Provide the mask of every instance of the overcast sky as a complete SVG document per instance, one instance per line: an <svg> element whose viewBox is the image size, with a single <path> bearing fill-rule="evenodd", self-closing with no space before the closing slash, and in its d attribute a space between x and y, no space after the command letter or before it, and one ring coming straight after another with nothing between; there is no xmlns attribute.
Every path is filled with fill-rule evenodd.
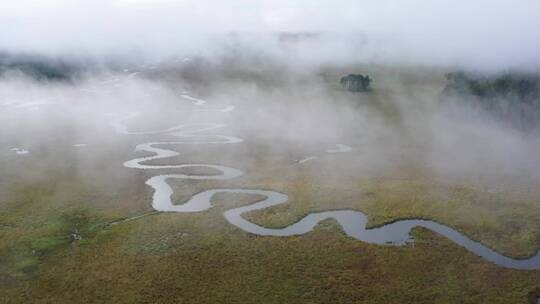
<svg viewBox="0 0 540 304"><path fill-rule="evenodd" d="M192 52L210 47L209 35L234 31L251 33L293 31L340 33L340 38L321 48L326 57L335 45L337 54L344 54L346 48L351 54L360 52L362 57L384 61L399 61L428 64L461 64L500 68L517 67L540 68L540 1L534 0L493 1L483 0L393 0L224 0L220 1L198 0L19 0L0 3L0 50L58 53L118 54L136 49L144 53L158 55L180 52ZM369 45L358 46L354 37L368 38Z"/></svg>

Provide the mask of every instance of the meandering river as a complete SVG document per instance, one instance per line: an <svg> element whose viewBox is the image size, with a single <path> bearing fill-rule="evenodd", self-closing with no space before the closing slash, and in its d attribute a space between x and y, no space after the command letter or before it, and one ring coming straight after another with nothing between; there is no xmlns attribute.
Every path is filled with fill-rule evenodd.
<svg viewBox="0 0 540 304"><path fill-rule="evenodd" d="M368 218L363 212L352 210L338 210L310 213L298 221L280 229L267 228L251 222L241 216L245 213L268 208L288 202L288 195L279 192L257 189L215 189L204 191L193 196L188 201L176 204L171 199L173 190L167 181L174 179L205 180L228 180L244 175L241 170L217 164L193 163L169 165L160 165L144 164L150 161L178 156L178 152L165 147L188 145L202 145L237 144L243 142L241 138L223 135L206 135L201 133L225 128L227 125L214 123L180 124L164 130L136 132L129 131L125 123L129 120L139 117L141 113L133 112L115 118L111 124L118 133L128 135L141 135L168 134L179 139L175 141L141 143L136 146L136 151L142 151L152 155L125 161L124 166L130 168L148 170L194 168L209 168L217 170L219 174L206 175L194 174L163 174L154 176L147 180L146 184L153 188L152 206L156 211L188 213L205 211L212 207L212 197L218 193L253 194L264 196L263 200L241 207L228 210L223 215L229 223L249 233L264 236L284 237L309 233L320 222L329 219L336 220L347 235L357 240L368 243L389 246L402 246L412 241L410 234L411 230L417 227L423 227L445 237L473 253L500 266L517 269L540 269L540 251L535 255L527 259L515 259L504 255L493 250L449 227L438 222L426 220L401 220L376 228L366 229ZM210 108L205 100L193 97L185 91L181 96L186 100L191 101L198 111L231 112L235 107L228 105L222 108ZM326 153L346 153L352 151L352 147L342 144L336 144L336 148L328 149Z"/></svg>

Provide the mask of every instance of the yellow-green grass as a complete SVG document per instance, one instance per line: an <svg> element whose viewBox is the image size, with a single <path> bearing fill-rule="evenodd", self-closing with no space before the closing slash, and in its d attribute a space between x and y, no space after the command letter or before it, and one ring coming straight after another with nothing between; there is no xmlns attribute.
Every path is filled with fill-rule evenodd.
<svg viewBox="0 0 540 304"><path fill-rule="evenodd" d="M225 210L255 201L261 197L221 194L214 198L215 207L206 212L191 214L159 214L112 226L103 223L149 211L151 189L143 184L146 176L141 176L135 194L123 186L112 201L108 191L76 179L59 183L65 187L60 191L46 181L16 190L1 217L2 302L11 303L30 302L41 303L102 302L133 303L250 303L457 303L527 303L527 295L540 285L540 272L505 269L477 257L449 241L423 229L414 230L414 236L418 241L414 246L392 247L365 244L345 236L333 221L324 222L313 232L303 236L278 238L249 235L229 224L221 215ZM271 227L287 226L310 212L331 209L355 209L365 212L374 226L402 218L430 218L445 224L508 255L523 256L532 254L538 248L537 203L526 196L484 192L472 187L406 173L393 172L373 178L350 179L329 170L320 170L327 162L337 167L348 158L342 155L323 157L311 163L270 167L234 181L194 182L174 181L175 197L179 202L204 189L218 187L239 187L271 189L289 194L291 203L246 215L255 222ZM110 200L118 206L95 208L81 193L94 192L93 200ZM77 228L84 240L74 241L68 237ZM256 161L254 167L266 168Z"/></svg>
<svg viewBox="0 0 540 304"><path fill-rule="evenodd" d="M68 157L58 147L41 166L38 153L31 153L27 158L3 164L0 185L0 302L7 303L525 303L540 289L540 271L506 269L488 262L426 229L414 229L415 244L401 247L370 245L347 237L334 221L325 221L309 234L292 237L261 237L246 233L228 223L222 215L225 210L254 202L261 197L224 194L214 196L215 208L194 214L160 213L113 225L109 223L151 211L151 188L143 183L157 172L122 168L122 162L140 156L131 150L135 144L157 139L147 136L123 139L124 143L104 150L94 150L98 156ZM222 164L243 170L245 174L237 179L225 181L171 180L175 201L181 203L199 191L216 188L242 188L275 190L289 195L289 203L244 215L248 220L269 227L284 227L312 212L335 209L355 209L367 214L370 228L405 218L422 218L436 220L508 256L523 257L534 254L540 245L540 193L514 187L512 182L502 184L494 190L466 180L438 174L410 159L396 161L382 157L383 165L370 163L361 138L345 142L355 148L354 153L330 155L324 152L329 147L317 142L278 150L273 147L292 143L276 141L266 142L246 137L246 142L238 145L174 147L183 153L178 157L154 162L159 164L200 163ZM387 121L399 128L401 108L388 101L395 92L382 82L374 82L377 92L359 96L341 92L335 93L336 102L363 102L356 109L382 113ZM318 155L318 159L300 165L294 161L307 155ZM215 171L200 168L180 171L186 173L207 174ZM439 74L433 79L411 79L413 83L441 82ZM79 233L83 240L73 239L72 233ZM158 173L180 173L176 170L163 170ZM430 83L427 91L436 94ZM416 91L405 92L414 97ZM389 76L388 82L397 83Z"/></svg>

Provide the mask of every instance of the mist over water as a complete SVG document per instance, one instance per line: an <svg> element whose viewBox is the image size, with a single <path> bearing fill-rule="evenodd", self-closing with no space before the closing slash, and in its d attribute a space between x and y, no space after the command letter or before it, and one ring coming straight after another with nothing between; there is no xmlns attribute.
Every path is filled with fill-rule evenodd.
<svg viewBox="0 0 540 304"><path fill-rule="evenodd" d="M182 123L223 123L225 134L243 136L246 141L265 145L270 153L286 154L290 150L305 149L307 154L316 147L324 151L340 143L352 146L358 154L353 165L381 167L417 166L435 174L482 181L492 180L504 184L506 180L522 179L533 185L539 181L538 167L540 160L537 153L540 143L537 134L513 129L483 117L481 112L471 117L469 109L462 109L463 115L456 115L456 108L450 116L439 102L439 96L444 86L443 74L437 70L406 70L399 72L380 72L372 93L356 95L336 90L335 85L323 80L334 71L321 69L312 73L290 66L283 70L267 63L231 69L224 63L193 72L188 64L181 65L175 69L140 69L91 73L74 82L37 81L25 76L4 77L1 81L1 94L0 98L3 154L10 154L9 149L16 148L27 149L35 155L45 146L63 145L62 150L77 144L87 144L106 158L106 151L124 143L113 131L110 124L114 116L137 112L142 114L129 122L130 128L137 130L166 129ZM187 91L208 101L210 109L217 110L233 106L234 112L226 113L191 109L197 101L183 96ZM55 155L39 155L43 164ZM430 80L417 79L427 73ZM382 104L372 105L374 100L380 99ZM133 77L134 71L141 72Z"/></svg>
<svg viewBox="0 0 540 304"><path fill-rule="evenodd" d="M224 223L259 236L288 236L305 234L329 219L338 222L347 236L373 245L408 245L416 228L424 227L496 265L517 269L537 269L540 255L521 261L493 244L491 231L494 227L514 236L520 255L538 242L530 227L540 207L540 126L518 127L472 103L468 94L452 96L453 102L445 102L450 72L465 71L482 79L496 79L502 75L521 75L530 81L540 73L539 2L441 1L279 1L275 0L218 2L184 0L40 1L24 0L2 5L0 19L0 211L24 200L24 190L50 193L47 203L58 210L80 206L118 218L113 225L142 219L149 215L168 216L167 212L209 212L226 195L267 197L252 204L219 206ZM351 92L340 85L340 78L352 74L367 74L373 81L368 92ZM277 229L254 221L251 215L269 211L271 220L290 219L299 214L297 220ZM391 199L405 197L414 217L403 219ZM430 217L433 210L449 217L449 223ZM501 98L510 108L518 98L510 94ZM370 221L374 218L388 225L373 228ZM465 219L455 219L468 211ZM522 214L527 207L532 215Z"/></svg>

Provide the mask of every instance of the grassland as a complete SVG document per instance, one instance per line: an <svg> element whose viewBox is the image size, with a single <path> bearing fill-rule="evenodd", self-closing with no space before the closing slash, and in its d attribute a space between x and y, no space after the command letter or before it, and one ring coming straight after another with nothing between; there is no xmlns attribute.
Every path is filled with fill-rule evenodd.
<svg viewBox="0 0 540 304"><path fill-rule="evenodd" d="M115 225L109 223L150 211L151 189L143 184L154 173L123 168L121 162L135 157L131 147L145 139L133 138L91 156L93 151L65 152L58 143L47 166L39 166L41 153L32 153L25 157L5 156L1 164L5 176L0 185L0 302L5 303L464 303L529 303L540 288L540 272L505 269L484 260L428 230L414 230L415 243L401 247L370 245L346 237L334 221L323 222L312 232L302 236L281 238L250 235L229 224L222 215L225 210L255 201L259 197L221 194L214 198L215 207L205 212L189 214L155 214ZM375 162L369 156L388 144L385 140L343 136L355 150L348 154L327 154L326 143L315 141L300 146L286 140L249 139L250 132L234 134L246 138L246 143L219 147L181 147L182 155L166 163L211 162L243 169L243 177L227 181L173 181L174 199L180 203L201 190L224 187L261 188L287 193L291 201L287 204L248 214L249 220L268 227L283 227L314 211L334 209L354 209L367 213L371 227L405 218L427 218L437 220L506 255L524 257L534 254L540 245L540 196L534 187L520 187L522 183L514 180L491 187L432 171L414 158L398 157L390 151ZM383 112L390 123L402 124L398 108L389 103L381 106L380 99L387 100L392 91L371 96L364 106L375 112ZM302 164L294 162L305 155L318 155L318 159ZM348 94L336 93L337 102L351 102ZM275 145L288 145L290 149L275 149Z"/></svg>

